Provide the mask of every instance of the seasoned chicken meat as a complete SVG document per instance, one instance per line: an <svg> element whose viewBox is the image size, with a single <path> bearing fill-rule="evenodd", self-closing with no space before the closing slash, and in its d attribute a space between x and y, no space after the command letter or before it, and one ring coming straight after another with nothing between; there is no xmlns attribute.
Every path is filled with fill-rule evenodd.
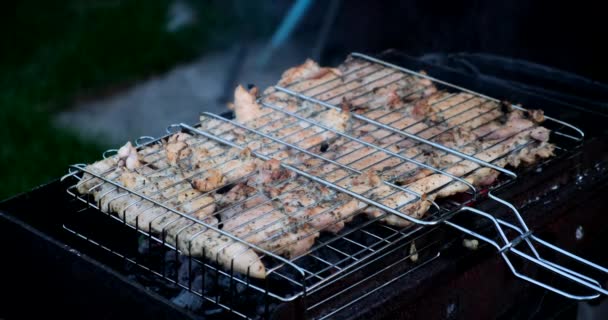
<svg viewBox="0 0 608 320"><path fill-rule="evenodd" d="M261 258L268 252L293 260L315 249L316 239L323 233L338 233L359 214L386 224L403 227L409 225L409 221L380 208L390 208L410 217L423 218L438 199L492 185L499 176L498 171L407 136L411 134L501 167L531 164L553 155L554 147L549 141L551 131L541 126L545 118L541 110L525 111L469 93L454 93L441 90L425 77L414 76L356 58L349 58L337 68L321 67L311 59L284 72L278 85L324 102L308 101L270 86L260 96L257 88L237 87L230 107L236 115L233 122L202 115L200 129L220 138L216 140L193 133L178 132L159 142L138 149L129 142L119 149L115 155L88 166L76 190L82 194L90 194L102 211L113 214L139 229L159 235L186 254L208 258L227 268L258 278L267 277L267 270ZM361 199L339 191L339 187L383 205L376 207ZM298 175L287 166L303 171L307 175Z"/></svg>
<svg viewBox="0 0 608 320"><path fill-rule="evenodd" d="M110 184L88 174L84 175L77 188L80 193L93 195L102 211L115 213L126 222L142 230L164 236L167 243L178 246L179 249L194 256L205 256L227 267L232 266L235 271L259 278L266 277L266 270L258 255L243 243L226 236L206 226L218 226L220 221L215 217L216 203L214 196L194 188L195 183L191 182L188 175L193 174L193 170L184 165L197 152L185 151L189 146L197 145L191 135L184 134L174 134L161 146L155 145L138 151L130 143L120 149L117 155L87 166L87 170L118 183L123 189ZM122 160L134 154L142 163L136 167L129 167L127 162ZM158 206L136 195L141 194L163 205ZM205 187L211 188L210 184L220 184L212 178ZM180 143L187 144L182 148L172 148L171 146ZM211 146L206 142L210 150L219 146ZM208 178L214 173L206 172ZM207 225L196 222L201 221Z"/></svg>

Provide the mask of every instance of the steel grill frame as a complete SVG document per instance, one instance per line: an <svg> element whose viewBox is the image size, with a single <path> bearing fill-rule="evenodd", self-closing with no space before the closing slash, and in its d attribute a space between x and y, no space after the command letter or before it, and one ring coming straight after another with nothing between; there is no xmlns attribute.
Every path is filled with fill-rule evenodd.
<svg viewBox="0 0 608 320"><path fill-rule="evenodd" d="M286 258L252 244L219 228L219 225L212 225L190 216L191 212L181 212L165 204L171 199L160 202L151 196L145 195L136 190L129 190L105 175L112 171L100 174L87 170L84 165L74 165L64 179L71 178L81 179L84 173L90 175L92 179L97 179L101 182L88 191L107 183L116 187L99 197L100 199L116 191L121 191L107 201L111 201L126 196L134 196L140 199L127 207L146 201L151 205L145 209L140 209L138 216L144 211L157 206L167 210L163 215L170 212L178 215L163 226L160 238L153 234L151 224L148 228L149 232L142 230L137 223L139 219L135 219L135 225L128 224L125 213L122 218L110 215L124 224L147 236L150 241L156 241L178 252L177 237L181 231L195 224L200 224L250 248L254 248L264 259L268 258L277 262L269 269L269 273L300 288L301 291L286 295L269 291L267 287L254 283L247 277L243 279L236 277L233 270L224 271L219 267L195 258L190 259L230 279L231 283L237 283L281 301L292 301L299 297L304 297L340 279L352 270L366 264L375 256L381 256L394 245L408 240L411 235L423 229L422 225L433 225L444 222L456 228L461 227L446 220L461 211L469 211L491 220L497 225L498 232L502 233L501 226L518 231L521 236L514 242L503 235L506 245L496 247L503 256L521 242L529 243L530 239L537 242L541 240L531 235L523 223L523 228L494 218L484 213L465 206L480 195L473 185L444 171L448 168L437 168L417 161L418 154L413 157L406 157L386 149L392 144L381 147L361 140L362 137L353 137L348 134L340 132L308 118L285 110L282 107L266 102L264 96L258 100L264 107L274 110L263 116L281 113L283 117L271 121L260 127L249 126L209 113L205 113L200 123L194 126L184 124L172 125L167 129L168 134L160 138L142 137L136 141L137 149L142 150L160 143L176 132L183 131L195 135L197 144L212 143L213 149L217 148L221 151L212 157L221 157L231 150L244 149L253 142L265 142L260 148L252 150L252 154L260 159L267 160L285 148L319 159L323 165L331 164L354 173L332 182L282 161L281 166L297 174L296 179L310 180L355 198L384 210L385 214L339 234L329 241L314 245L305 256ZM364 171L392 157L404 161L390 169L396 168L406 162L432 170L436 173L445 175L450 178L448 183L439 187L439 189L456 182L467 184L469 188L469 197L464 202L456 203L452 201L446 209L433 202L437 212L431 212L421 219L412 218L399 211L400 207L392 208L383 205L380 198L378 201L370 199L363 194L354 193L336 183L355 174L360 174ZM299 82L293 83L286 88L275 86L274 90L302 100L300 107L314 105L322 112L338 107L327 102L337 99L354 90L367 84L386 79L391 80L386 86L404 79L426 78L457 91L469 93L473 96L465 101L451 105L439 112L443 113L474 99L479 99L481 102L458 112L441 121L442 122L465 113L487 103L496 103L497 100L446 83L439 80L392 65L377 59L353 53L354 58L368 60L368 64L352 72L354 73L373 66L381 66L365 76L379 72L389 72L357 87L348 89L330 98L323 96L323 101L316 99L330 90L335 92L335 87L322 91L310 96L292 90L298 87ZM451 154L461 158L458 162L450 164L452 166L467 160L478 164L468 175L481 168L488 167L499 171L510 177L493 188L512 182L517 174L491 163L528 146L529 142L509 151L490 162L480 160L475 157L430 141L438 136L463 124L489 114L501 106L497 103L494 108L433 135L429 138L421 138L417 135L433 127L429 126L415 133L405 132L421 122L412 123L403 128L391 127L400 118L387 124L377 121L389 115L385 114L375 119L364 116L382 107L379 105L363 114L353 116L360 122L360 126L374 125L379 130L391 132L388 136L401 135L404 140L410 139L417 142L413 146L425 144L442 151L444 155ZM302 147L297 144L311 136L329 132L346 140L343 144L355 142L363 146L332 160L310 151L318 145ZM557 119L546 117L546 119L560 127L552 132L574 143L581 141L584 135L579 129ZM377 221L390 213L419 224L400 228L387 225ZM185 218L192 222L178 231L174 245L167 243L165 229L171 224ZM362 245L347 237L354 232L364 232L379 239L375 244L385 244L378 247ZM328 266L316 272L300 267L296 261L303 257L311 257ZM346 257L335 263L324 261L323 257L317 256L313 253L324 248L330 248ZM333 242L342 240L357 244L363 248L359 251L351 254L345 253L331 246ZM397 190L386 197L402 192L414 197L402 206L421 198L421 194L383 179L382 183ZM377 162L360 169L354 168L350 165L378 153L383 153L389 156ZM244 145L238 144L231 140L231 134L238 129L259 137L249 141ZM374 148L375 151L347 163L338 163L338 159L345 157L365 147ZM321 130L294 143L286 142L286 139L305 129L315 128ZM80 195L75 190L76 184L68 189L68 193L94 208L101 209L89 196ZM300 130L293 132L286 136L273 136L274 133L290 126L300 125L304 122L308 124ZM392 234L384 237L372 234L364 228L373 224L385 229ZM292 122L268 132L261 131L267 126L284 121L287 118L292 118ZM195 176L201 175L205 171L200 171L185 179L156 192L160 195L166 189L180 185ZM274 143L282 146L268 155L258 150ZM216 298L215 302L223 308L234 312L239 316L248 317L227 305L223 305ZM90 241L95 241L66 226L66 230L85 238ZM363 98L371 92L365 92L352 97L351 100ZM162 153L160 148L146 155L146 157L158 155ZM456 93L449 93L437 103L450 99ZM213 132L220 126L228 126L231 128L218 132ZM567 153L567 148L555 145L558 151ZM327 277L320 275L333 269L337 270ZM190 289L192 284L182 285L177 280L177 284L185 289ZM210 126L204 122L214 120L218 126ZM326 84L322 83L317 86L308 88L306 93ZM283 275L280 271L286 268L294 270ZM370 101L364 101L354 106L370 105ZM491 148L512 137L508 137L488 147ZM346 88L355 80L341 83ZM200 197L210 194L221 188L203 193ZM240 202L220 210L225 210L238 206ZM344 267L340 264L350 260L354 261ZM117 150L104 153L104 159ZM148 163L145 166L154 165L160 158ZM244 182L251 174L237 179ZM517 255L524 256L524 251L514 251ZM480 127L494 120L493 118L476 127ZM211 301L202 291L200 295L204 298ZM503 201L490 194L491 198L497 201ZM298 279L291 278L295 274L302 277ZM396 80L391 78L395 75L400 75ZM571 133L561 131L567 128ZM167 170L170 166L158 169ZM525 110L517 106L513 108ZM479 237L483 235L472 234ZM342 76L348 77L349 73Z"/></svg>

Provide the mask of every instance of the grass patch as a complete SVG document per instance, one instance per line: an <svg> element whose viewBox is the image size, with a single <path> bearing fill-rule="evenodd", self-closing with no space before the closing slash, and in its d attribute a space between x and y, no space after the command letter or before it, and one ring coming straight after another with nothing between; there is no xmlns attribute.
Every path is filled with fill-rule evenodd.
<svg viewBox="0 0 608 320"><path fill-rule="evenodd" d="M52 126L49 121L49 114L38 109L30 99L5 93L0 96L0 105L2 109L2 119L0 123L0 135L3 141L0 147L0 200L13 194L25 191L37 185L58 177L67 172L67 165L76 162L90 162L99 157L104 147L100 144L80 138L74 133Z"/></svg>
<svg viewBox="0 0 608 320"><path fill-rule="evenodd" d="M166 70L178 63L196 57L208 46L212 33L229 27L212 5L196 5L196 22L175 32L165 31L170 0L113 0L99 1L69 0L65 1L23 0L4 4L0 17L0 36L6 46L0 50L0 147L0 200L62 175L71 163L92 161L99 158L105 146L99 143L82 139L72 132L53 126L50 119L53 112L68 107L76 96L95 92L103 88L132 82Z"/></svg>

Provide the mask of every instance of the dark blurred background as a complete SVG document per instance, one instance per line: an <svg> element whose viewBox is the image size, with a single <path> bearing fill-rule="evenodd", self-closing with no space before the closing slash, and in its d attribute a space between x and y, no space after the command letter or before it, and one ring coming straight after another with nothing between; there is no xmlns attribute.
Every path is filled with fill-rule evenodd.
<svg viewBox="0 0 608 320"><path fill-rule="evenodd" d="M110 0L65 0L61 1L24 0L2 4L0 12L0 136L0 200L64 174L69 163L88 162L100 158L100 151L141 132L127 130L145 122L156 128L157 122L145 120L137 112L160 114L158 123L171 124L173 110L193 109L192 114L205 109L221 111L233 86L238 82L272 83L285 68L311 56L327 64L337 64L351 51L375 53L392 47L412 56L441 52L483 52L530 61L570 71L601 82L608 82L607 48L604 42L607 29L601 3L578 1L560 2L540 0L486 1L448 1L426 0L392 1L311 1L292 33L274 50L267 49L272 37L295 1ZM211 100L192 100L212 91L205 80L217 87ZM106 113L125 115L114 121ZM93 126L101 128L93 134L85 129ZM162 92L162 100L153 92ZM119 132L110 140L113 130ZM141 106L131 110L131 105Z"/></svg>
<svg viewBox="0 0 608 320"><path fill-rule="evenodd" d="M608 34L603 3L590 1L558 1L536 0L486 1L480 0L464 1L412 0L408 1L379 1L373 3L369 1L345 1L336 20L328 45L328 52L344 53L357 50L374 52L389 48L396 48L415 56L431 52L483 52L532 61L574 72L598 80L608 81L608 64L605 60L608 50L604 40Z"/></svg>

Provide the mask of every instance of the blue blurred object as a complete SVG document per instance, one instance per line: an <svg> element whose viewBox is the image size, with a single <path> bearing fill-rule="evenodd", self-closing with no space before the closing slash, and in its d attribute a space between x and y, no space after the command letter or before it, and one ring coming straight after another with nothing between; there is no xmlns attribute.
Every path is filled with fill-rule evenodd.
<svg viewBox="0 0 608 320"><path fill-rule="evenodd" d="M314 0L296 0L279 27L272 37L270 42L261 55L258 61L258 66L263 67L267 64L271 57L274 50L284 44L300 21L312 4Z"/></svg>

